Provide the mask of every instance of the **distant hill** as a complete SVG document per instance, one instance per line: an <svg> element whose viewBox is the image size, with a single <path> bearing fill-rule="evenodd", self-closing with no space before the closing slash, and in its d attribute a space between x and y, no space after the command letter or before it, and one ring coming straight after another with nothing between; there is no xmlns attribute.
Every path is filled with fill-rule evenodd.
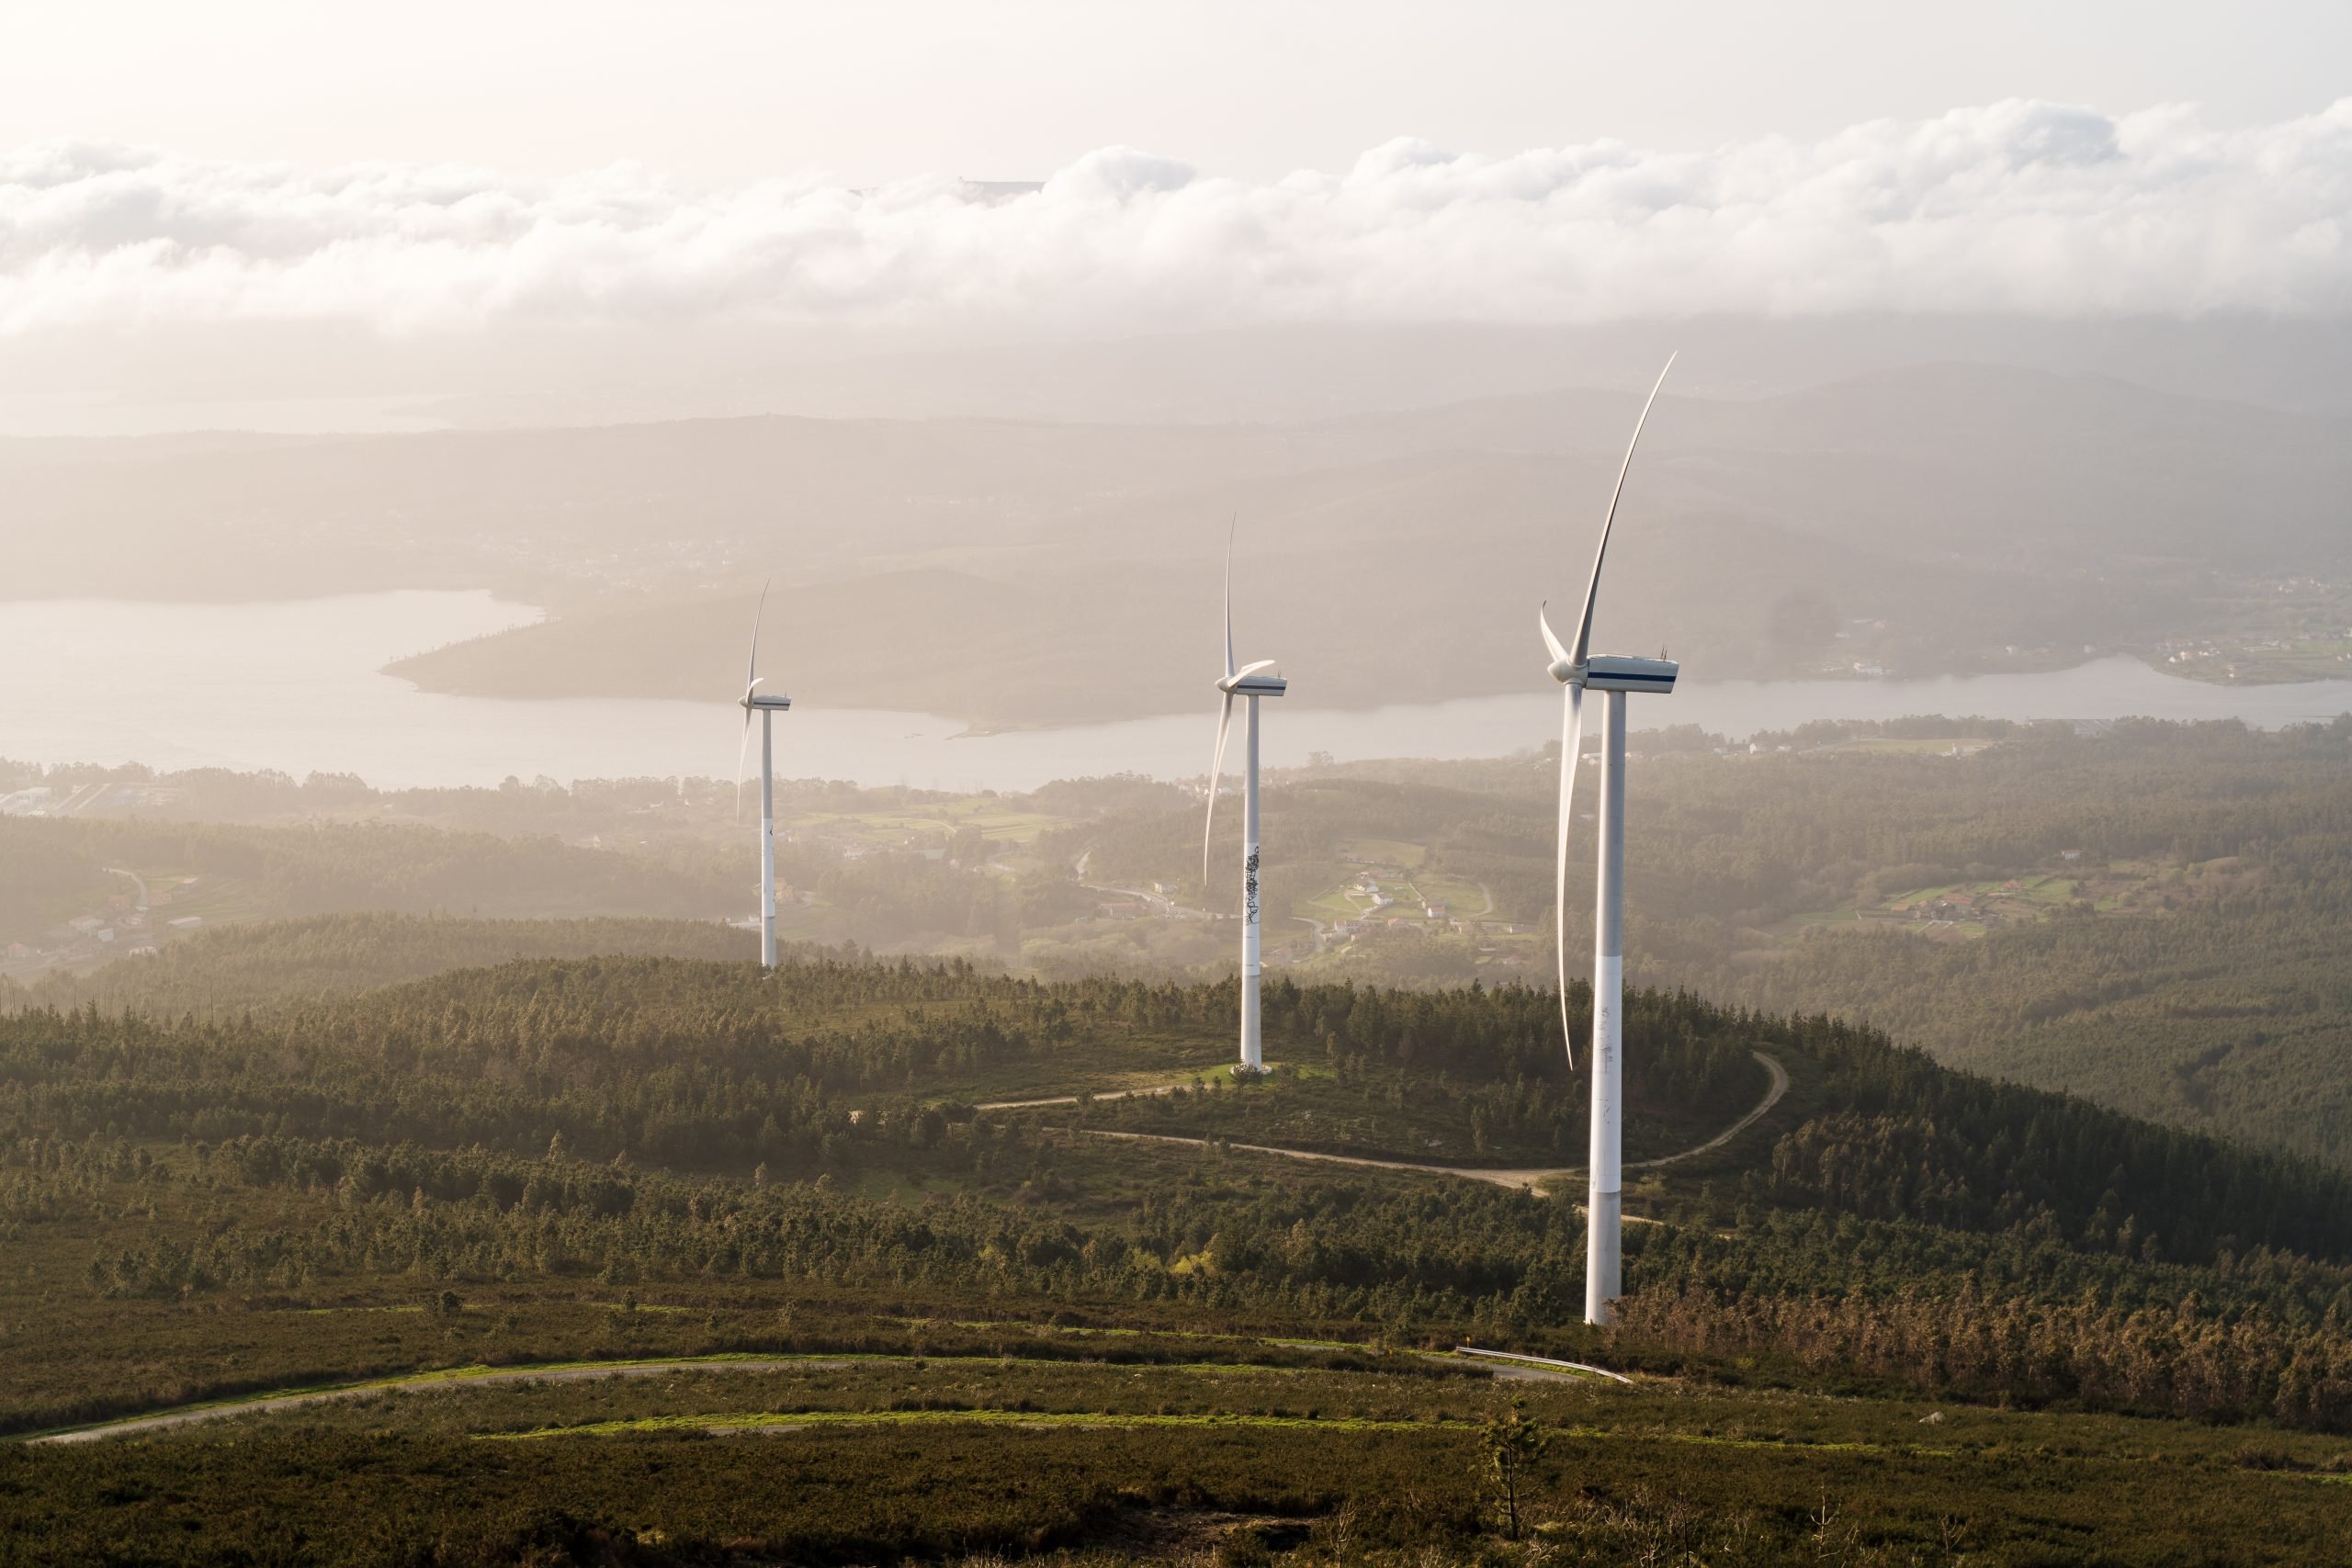
<svg viewBox="0 0 2352 1568"><path fill-rule="evenodd" d="M1637 804L1628 825L1628 973L1721 1001L1868 1021L1958 1066L2075 1093L2135 1115L2352 1165L2352 716L2267 733L2233 723L2123 722L2102 731L1936 718L1809 727L1726 756L1695 728L1635 733ZM366 909L450 918L390 925L444 968L511 951L490 941L566 928L519 921L600 915L716 918L749 908L752 838L728 782L629 781L560 787L370 793L356 780L202 773L162 781L185 797L156 811L256 819L236 826L85 818L0 821L0 941L47 948L57 921L129 905L131 868L157 886L202 871L159 915L257 923L210 934L212 960L176 932L148 968L117 964L73 982L36 982L34 959L1 965L42 997L130 1002L171 989L170 1010L215 1006L176 989L198 968L269 970L258 955L288 940L288 972L322 992L406 975L340 976L335 952L366 921L267 924L272 919ZM1046 977L1112 973L1199 979L1229 972L1232 931L1118 890L1172 886L1178 906L1233 913L1238 891L1221 873L1201 889L1201 808L1182 790L1128 779L1052 785L1025 799L789 782L779 790L786 936L879 951L977 954ZM1480 761L1406 761L1284 770L1267 795L1267 958L1294 977L1424 986L1548 976L1557 775L1548 757ZM683 956L743 951L740 934L664 919L651 929L693 932ZM77 938L69 963L85 969L142 940L121 931L114 946ZM1402 903L1366 921L1363 879L1381 880ZM1217 866L1238 855L1238 813L1219 812ZM1571 945L1588 942L1589 905L1571 907ZM1577 837L1575 875L1589 876L1590 838ZM569 940L512 955L578 953ZM1952 892L1973 907L1930 914Z"/></svg>
<svg viewBox="0 0 2352 1568"><path fill-rule="evenodd" d="M503 838L405 824L322 823L299 827L15 818L0 819L0 861L17 873L0 905L0 942L43 943L46 922L107 911L110 899L130 914L133 884L106 868L122 866L145 877L158 895L144 932L120 931L125 948L144 941L182 940L165 922L188 918L205 924L359 910L515 918L618 915L717 919L744 901L741 879L541 836Z"/></svg>
<svg viewBox="0 0 2352 1568"><path fill-rule="evenodd" d="M2341 321L2206 315L2192 319L2035 318L1937 314L1614 321L1573 326L1476 323L1275 323L1081 341L950 347L839 341L823 347L739 326L726 333L722 355L673 326L630 344L602 342L585 364L576 353L543 371L540 389L517 389L512 364L479 370L472 381L507 389L422 400L412 412L469 427L543 427L780 412L824 418L933 419L986 416L1139 423L1294 423L1575 385L1629 389L1646 385L1668 346L1681 348L1683 388L1708 396L1755 397L1915 363L1985 362L2053 373L2116 375L2153 389L2307 412L2352 415L2352 329ZM297 358L294 384L349 357L347 343L341 359L315 348ZM463 385L436 343L429 369L411 380ZM398 354L402 344L369 344L377 356Z"/></svg>
<svg viewBox="0 0 2352 1568"><path fill-rule="evenodd" d="M434 689L513 694L730 695L755 584L775 572L777 675L838 704L931 710L999 725L1126 716L1195 705L1216 622L1224 524L1240 518L1237 615L1317 702L1345 706L1517 689L1541 667L1528 626L1536 600L1573 594L1638 393L1547 391L1287 424L1144 425L974 419L827 420L771 416L625 426L300 440L178 439L122 445L119 461L93 461L86 443L10 466L11 511L28 524L10 565L13 592L175 597L485 584L532 596L557 612L548 623L402 660L396 671ZM2107 378L1953 364L1906 367L1751 400L1668 395L1634 476L1601 638L1670 647L1710 675L1813 673L1837 659L1836 631L1870 622L1872 662L1911 673L2042 666L2212 628L2234 583L2267 573L2330 573L2351 549L2352 423L2160 393Z"/></svg>
<svg viewBox="0 0 2352 1568"><path fill-rule="evenodd" d="M1634 410L1626 393L1560 391L1274 429L1169 432L1102 427L998 427L1024 454L1057 453L1057 491L971 494L952 537L837 492L867 556L845 560L842 528L779 520L738 547L788 569L771 619L778 676L835 705L916 709L1011 725L1132 716L1193 706L1216 634L1221 516L1241 517L1237 615L1317 705L1361 706L1519 689L1529 676L1533 601L1577 591L1584 551ZM2151 392L2111 380L1956 366L1909 369L1751 401L1668 397L1637 469L1600 637L1668 643L1690 668L1716 676L1811 674L1839 660L1838 633L1866 621L1871 662L1908 674L2053 666L2219 626L2227 581L2256 572L2323 572L2346 551L2352 423ZM394 664L393 671L431 689L499 695L614 694L707 697L729 693L752 599L742 592L645 605L612 603ZM966 463L978 426L938 421L915 465ZM748 455L775 434L781 454L805 433L752 421L707 438Z"/></svg>
<svg viewBox="0 0 2352 1568"><path fill-rule="evenodd" d="M2352 716L2270 733L2226 723L2120 722L2107 732L1925 718L1874 725L1818 724L1765 739L1766 755L1720 755L1694 730L1637 732L1627 852L1627 973L1720 1001L1865 1021L1962 1068L2078 1094L2132 1114L2352 1165ZM1267 797L1269 949L1286 975L1464 982L1550 975L1556 777L1552 759L1397 761L1288 771ZM1039 859L1067 866L1083 853L1102 884L1198 886L1201 818L1197 806L1147 799L1048 830ZM1033 933L1024 949L1032 964L1123 949L1117 924ZM1573 886L1591 886L1589 822L1571 843ZM1571 953L1589 949L1589 905L1570 905ZM1402 907L1371 913L1364 877L1383 881ZM1421 920L1419 893L1474 919ZM1220 875L1203 901L1228 912L1238 894ZM1320 941L1299 917L1355 928ZM1238 845L1221 816L1220 864Z"/></svg>
<svg viewBox="0 0 2352 1568"><path fill-rule="evenodd" d="M603 954L754 961L758 936L714 922L599 918L562 920L488 919L369 912L254 922L207 930L151 957L119 960L86 974L52 976L0 1000L29 1008L96 1006L107 1011L137 1011L167 1018L187 1013L226 1017L259 1008L311 1002L459 969L526 959L577 958Z"/></svg>

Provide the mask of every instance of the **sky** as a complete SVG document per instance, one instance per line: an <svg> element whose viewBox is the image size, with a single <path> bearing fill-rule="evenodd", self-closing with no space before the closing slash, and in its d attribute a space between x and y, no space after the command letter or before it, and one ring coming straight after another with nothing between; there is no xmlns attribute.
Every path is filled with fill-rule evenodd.
<svg viewBox="0 0 2352 1568"><path fill-rule="evenodd" d="M678 179L731 184L812 168L869 185L931 171L988 179L1036 179L1102 146L1136 146L1236 179L1273 180L1299 167L1332 170L1399 136L1490 155L1610 139L1683 150L1774 134L1814 140L1871 119L1925 120L1957 107L2019 97L2095 107L2112 114L2191 102L2223 130L2310 115L2352 91L2352 9L2338 0L2036 0L1928 7L1863 0L1652 0L1608 4L1387 0L1142 5L1126 0L860 0L860 4L757 4L745 0L407 0L399 6L321 6L311 0L13 0L0 10L0 149L55 136L136 145L225 161L472 163L518 176L552 176L638 161Z"/></svg>
<svg viewBox="0 0 2352 1568"><path fill-rule="evenodd" d="M742 0L429 0L366 8L278 1L14 0L0 8L0 391L122 364L150 365L175 333L199 366L281 331L298 361L322 330L381 344L492 343L582 331L1124 334L1271 322L1587 323L1717 313L1780 320L1888 312L2090 319L2352 320L2352 8L2339 0L1907 6L1827 0L1591 5L1354 0L1349 4L749 4ZM982 200L963 180L1043 182L1035 194Z"/></svg>

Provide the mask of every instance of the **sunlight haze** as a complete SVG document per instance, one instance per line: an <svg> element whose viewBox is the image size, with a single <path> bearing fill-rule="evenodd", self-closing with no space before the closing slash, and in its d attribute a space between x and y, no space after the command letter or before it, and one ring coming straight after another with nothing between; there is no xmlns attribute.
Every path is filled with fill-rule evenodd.
<svg viewBox="0 0 2352 1568"><path fill-rule="evenodd" d="M0 148L54 135L96 138L239 161L458 163L542 177L638 163L685 180L731 184L790 171L825 171L859 186L933 172L980 179L1036 179L1102 145L1131 144L1250 181L1343 165L1365 149L1405 135L1486 155L1602 140L1687 149L1773 133L1810 139L1872 119L1917 120L1963 105L2024 96L2122 111L2195 102L2223 128L2315 113L2346 92L2352 13L2325 0L2259 0L2220 11L2195 3L2037 5L2013 0L1939 11L1847 0L1762 6L1724 0L1653 6L1372 3L1153 6L1066 3L815 5L699 0L660 7L609 0L332 7L275 0L230 7L37 0L0 14Z"/></svg>
<svg viewBox="0 0 2352 1568"><path fill-rule="evenodd" d="M1238 3L0 2L0 1568L2319 1568L2346 1562L2352 1444L2352 11L2342 0Z"/></svg>

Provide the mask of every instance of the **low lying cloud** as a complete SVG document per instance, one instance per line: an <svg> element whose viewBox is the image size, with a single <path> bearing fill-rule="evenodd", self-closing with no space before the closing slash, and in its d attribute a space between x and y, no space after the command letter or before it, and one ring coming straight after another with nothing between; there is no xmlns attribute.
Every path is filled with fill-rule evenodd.
<svg viewBox="0 0 2352 1568"><path fill-rule="evenodd" d="M812 177L699 189L631 167L540 183L466 168L370 164L320 173L78 142L44 142L0 155L0 332L183 321L353 320L398 335L535 321L723 320L918 322L973 317L1159 325L1281 320L1579 321L1713 311L1787 316L1874 310L2186 315L2234 311L2332 317L2352 310L2352 98L2319 115L2255 129L2213 131L2186 108L2120 117L2036 102L2006 102L1918 123L1871 122L1810 143L1770 137L1698 152L1650 152L1609 142L1494 157L1458 155L1408 139L1369 151L1343 174L1302 172L1272 183L1238 182L1124 147L1091 152L1035 187L977 186L934 175L859 191Z"/></svg>

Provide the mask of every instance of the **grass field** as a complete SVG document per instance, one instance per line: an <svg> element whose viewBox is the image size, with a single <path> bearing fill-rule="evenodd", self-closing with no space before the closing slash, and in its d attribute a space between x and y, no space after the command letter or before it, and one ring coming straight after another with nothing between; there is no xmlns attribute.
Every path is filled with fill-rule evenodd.
<svg viewBox="0 0 2352 1568"><path fill-rule="evenodd" d="M1011 808L986 795L927 804L900 810L879 810L845 813L806 812L778 818L778 829L818 832L875 845L898 846L909 838L942 843L960 830L974 828L989 845L1032 844L1043 831L1063 824L1064 819L1048 814Z"/></svg>
<svg viewBox="0 0 2352 1568"><path fill-rule="evenodd" d="M1426 846L1419 842L1380 838L1363 838L1343 846L1343 852L1360 857L1367 863L1367 869L1386 868L1402 873L1408 873L1419 869L1425 863L1428 853Z"/></svg>
<svg viewBox="0 0 2352 1568"><path fill-rule="evenodd" d="M2080 863L2016 878L1973 880L1911 887L1866 904L1855 897L1832 908L1792 915L1770 929L1783 940L1794 940L1810 928L1870 923L1926 933L1927 928L1897 912L1961 897L2008 924L2030 923L2078 903L2099 914L2156 914L2166 910L2168 890L2186 899L2199 897L2234 869L2233 863L2208 862L2173 871L2146 862L2117 861L2102 864ZM1962 917L1952 929L1972 940L1988 934L1990 920Z"/></svg>
<svg viewBox="0 0 2352 1568"><path fill-rule="evenodd" d="M1962 1409L1640 1380L1629 1387L1587 1380L1502 1379L1456 1358L1407 1354L1325 1368L1261 1344L1248 1361L1068 1362L970 1356L822 1357L751 1371L715 1362L492 1387L461 1374L291 1411L230 1416L139 1439L0 1450L11 1562L231 1561L685 1562L732 1557L865 1561L1039 1554L1049 1560L1335 1562L2011 1564L2317 1563L2337 1560L2352 1455L2341 1439L2064 1414ZM1496 1422L1517 1414L1537 1436L1514 1480L1520 1540L1512 1540L1490 1456Z"/></svg>

